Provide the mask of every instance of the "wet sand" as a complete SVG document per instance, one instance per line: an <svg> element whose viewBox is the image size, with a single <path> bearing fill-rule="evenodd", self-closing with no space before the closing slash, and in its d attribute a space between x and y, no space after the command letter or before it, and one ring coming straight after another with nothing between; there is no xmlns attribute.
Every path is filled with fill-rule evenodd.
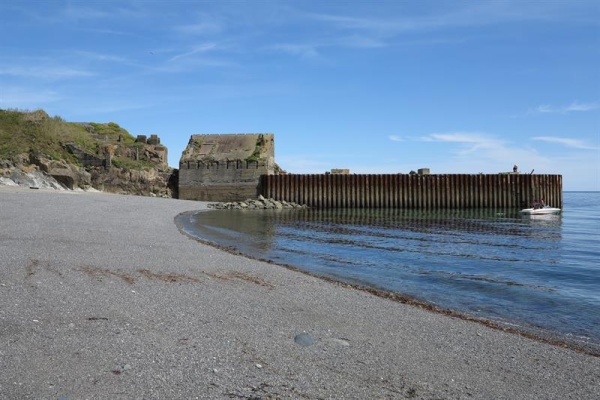
<svg viewBox="0 0 600 400"><path fill-rule="evenodd" d="M95 193L60 192L0 187L0 392L0 398L44 399L273 398L318 399L322 398L511 399L594 399L600 389L600 358L381 297L264 262L241 257L197 242L180 233L173 219L182 212L206 208L207 203Z"/></svg>

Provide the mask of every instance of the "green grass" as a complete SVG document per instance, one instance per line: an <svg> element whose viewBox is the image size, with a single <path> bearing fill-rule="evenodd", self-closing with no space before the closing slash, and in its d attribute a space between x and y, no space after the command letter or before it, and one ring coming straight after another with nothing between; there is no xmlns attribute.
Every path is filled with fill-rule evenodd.
<svg viewBox="0 0 600 400"><path fill-rule="evenodd" d="M264 139L263 135L259 135L259 136L256 143L255 148L252 154L248 157L245 160L249 162L258 161L260 158L261 151L264 145Z"/></svg>
<svg viewBox="0 0 600 400"><path fill-rule="evenodd" d="M120 144L129 146L142 145L135 142L135 138L126 130L113 122L105 123L78 123L66 122L60 117L51 117L43 110L28 111L0 109L0 159L9 160L20 154L32 154L56 160L64 160L73 164L77 164L77 158L68 152L64 145L68 143L74 143L84 151L90 154L96 154L99 147L108 144L118 144L121 137ZM144 160L139 161L123 159L120 163L132 169L140 169L155 165Z"/></svg>

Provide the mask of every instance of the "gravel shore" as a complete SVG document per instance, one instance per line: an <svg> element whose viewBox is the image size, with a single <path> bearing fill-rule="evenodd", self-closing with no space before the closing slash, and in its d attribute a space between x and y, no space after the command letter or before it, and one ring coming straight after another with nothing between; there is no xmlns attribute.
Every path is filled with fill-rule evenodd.
<svg viewBox="0 0 600 400"><path fill-rule="evenodd" d="M332 399L597 399L600 392L600 358L392 301L267 263L224 252L198 242L180 233L173 219L182 212L206 208L207 203L98 193L60 192L0 186L0 399Z"/></svg>

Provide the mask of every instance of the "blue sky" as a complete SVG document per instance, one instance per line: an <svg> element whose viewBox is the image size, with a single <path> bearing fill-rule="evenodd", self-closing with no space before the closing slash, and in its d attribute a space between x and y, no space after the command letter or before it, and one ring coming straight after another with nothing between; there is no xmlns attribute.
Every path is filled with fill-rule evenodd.
<svg viewBox="0 0 600 400"><path fill-rule="evenodd" d="M406 173L426 166L434 173L492 173L510 171L515 163L523 173L563 174L564 190L600 190L600 2L595 0L391 1L99 1L3 0L0 9L0 108L32 110L40 108L71 121L116 122L133 134L158 134L169 149L169 163L175 167L192 133L275 133L277 163L292 173L321 173L334 168L347 168L356 173Z"/></svg>

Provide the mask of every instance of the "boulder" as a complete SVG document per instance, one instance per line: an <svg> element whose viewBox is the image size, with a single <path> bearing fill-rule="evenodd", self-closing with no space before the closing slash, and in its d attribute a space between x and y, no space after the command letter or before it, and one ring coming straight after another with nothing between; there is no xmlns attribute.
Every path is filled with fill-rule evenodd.
<svg viewBox="0 0 600 400"><path fill-rule="evenodd" d="M264 210L267 209L279 209L302 208L309 208L305 205L301 205L293 202L281 201L270 199L266 199L261 195L259 195L257 200L252 199L248 199L244 201L238 202L214 203L208 204L208 208L223 209L253 209L251 210L260 209Z"/></svg>
<svg viewBox="0 0 600 400"><path fill-rule="evenodd" d="M48 171L48 175L52 177L67 188L72 190L76 187L78 187L78 180L77 176L71 169L67 168L53 168Z"/></svg>

